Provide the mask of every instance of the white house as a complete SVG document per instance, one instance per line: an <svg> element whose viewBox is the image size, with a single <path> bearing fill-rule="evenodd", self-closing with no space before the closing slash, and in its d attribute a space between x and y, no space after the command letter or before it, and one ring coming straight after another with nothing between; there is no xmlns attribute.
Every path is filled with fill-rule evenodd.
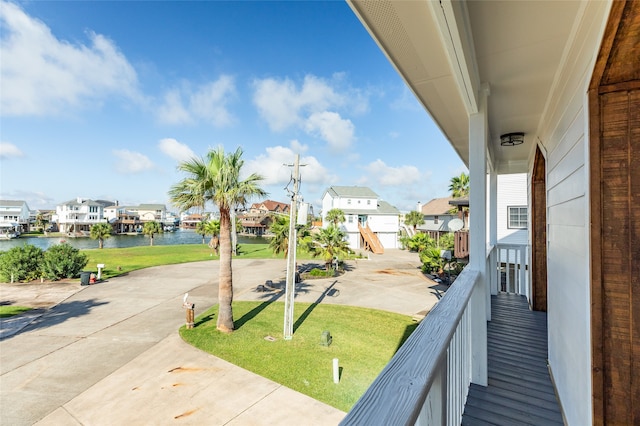
<svg viewBox="0 0 640 426"><path fill-rule="evenodd" d="M640 1L462 1L444 0L435 1L347 0L350 7L470 171L470 263L436 306L405 344L347 416L343 424L414 424L419 418L426 424L460 424L469 392L489 387L488 327L507 312L493 312L493 300L505 299L495 284L495 248L498 243L498 175L527 173L527 243L530 247L529 285L519 289L536 311L546 312L547 329L541 336L553 388L566 425L617 424L640 424L640 280L640 209L636 206L640 196L640 124L638 112L640 108ZM493 351L507 351L504 346L491 346ZM522 223L521 210L516 220Z"/></svg>
<svg viewBox="0 0 640 426"><path fill-rule="evenodd" d="M0 226L4 232L15 232L19 234L21 232L28 231L29 227L30 211L26 202L21 200L0 200Z"/></svg>
<svg viewBox="0 0 640 426"><path fill-rule="evenodd" d="M52 219L56 221L59 232L66 233L72 233L76 235L88 233L92 225L102 222L108 222L104 212L105 207L113 204L112 202L100 200L94 200L79 198L56 205L56 216Z"/></svg>
<svg viewBox="0 0 640 426"><path fill-rule="evenodd" d="M340 225L347 234L350 248L355 249L371 248L373 252L382 251L386 248L398 248L399 217L400 213L398 209L379 199L378 195L367 187L349 186L332 186L326 190L322 197L322 211L323 227L330 225L326 220L327 213L332 209L341 209L345 215L345 222Z"/></svg>

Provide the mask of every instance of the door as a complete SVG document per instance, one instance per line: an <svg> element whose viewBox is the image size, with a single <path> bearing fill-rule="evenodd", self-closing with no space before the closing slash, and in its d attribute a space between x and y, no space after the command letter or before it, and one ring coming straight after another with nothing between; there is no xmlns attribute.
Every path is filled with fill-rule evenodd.
<svg viewBox="0 0 640 426"><path fill-rule="evenodd" d="M595 424L640 424L640 56L637 49L640 44L640 2L636 1L613 2L611 12L589 90L590 110L590 147L591 249L592 253L591 292L593 413Z"/></svg>

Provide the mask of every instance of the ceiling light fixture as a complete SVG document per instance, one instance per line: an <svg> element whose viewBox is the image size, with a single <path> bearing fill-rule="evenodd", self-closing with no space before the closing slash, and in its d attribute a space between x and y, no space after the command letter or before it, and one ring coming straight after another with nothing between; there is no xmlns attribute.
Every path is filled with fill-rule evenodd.
<svg viewBox="0 0 640 426"><path fill-rule="evenodd" d="M512 133L504 134L500 136L500 142L501 146L512 146L519 145L524 143L524 132L516 132Z"/></svg>

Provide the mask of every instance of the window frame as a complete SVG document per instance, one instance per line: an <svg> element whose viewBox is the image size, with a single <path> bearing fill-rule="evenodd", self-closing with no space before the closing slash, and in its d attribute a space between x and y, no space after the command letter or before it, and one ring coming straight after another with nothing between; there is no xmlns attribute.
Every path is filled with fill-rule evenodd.
<svg viewBox="0 0 640 426"><path fill-rule="evenodd" d="M507 206L507 229L528 229L528 205L517 205L515 206ZM512 222L512 211L517 209L518 210L517 214L518 218L517 223L514 225ZM524 210L524 225L522 219L522 210Z"/></svg>

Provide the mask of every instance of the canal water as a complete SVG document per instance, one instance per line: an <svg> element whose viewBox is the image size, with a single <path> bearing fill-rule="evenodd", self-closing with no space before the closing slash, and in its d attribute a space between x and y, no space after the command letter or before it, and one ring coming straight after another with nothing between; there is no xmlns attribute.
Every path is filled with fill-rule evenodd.
<svg viewBox="0 0 640 426"><path fill-rule="evenodd" d="M98 248L98 240L94 240L87 237L78 238L56 237L33 237L22 235L21 237L10 240L0 240L0 251L5 251L17 246L21 246L25 244L29 244L45 250L51 246L65 241L74 247L80 249L91 249ZM184 230L180 229L174 232L170 232L154 235L154 246L161 245L202 244L202 236L196 233L192 230ZM119 248L141 246L149 246L149 237L142 235L112 235L111 237L104 240L103 248ZM243 236L238 234L238 244L267 244L269 240L261 237ZM212 238L208 235L205 239L205 245Z"/></svg>

